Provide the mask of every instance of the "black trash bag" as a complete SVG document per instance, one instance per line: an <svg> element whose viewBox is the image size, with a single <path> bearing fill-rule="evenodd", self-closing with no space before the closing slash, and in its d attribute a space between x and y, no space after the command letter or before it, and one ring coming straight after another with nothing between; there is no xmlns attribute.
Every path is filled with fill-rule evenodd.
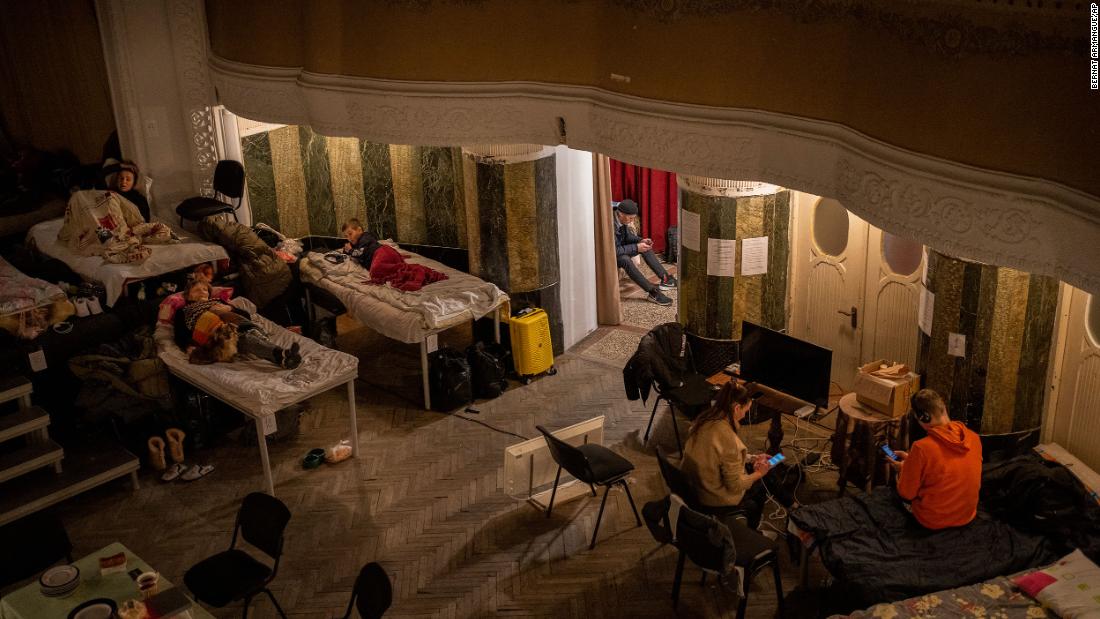
<svg viewBox="0 0 1100 619"><path fill-rule="evenodd" d="M445 412L453 410L472 401L472 374L469 362L461 351L448 347L443 347L429 354L429 387L432 409Z"/></svg>
<svg viewBox="0 0 1100 619"><path fill-rule="evenodd" d="M467 359L472 371L473 395L477 398L497 398L508 388L507 377L511 360L511 351L506 349L502 346L493 344L487 345L482 342L478 342L467 348Z"/></svg>

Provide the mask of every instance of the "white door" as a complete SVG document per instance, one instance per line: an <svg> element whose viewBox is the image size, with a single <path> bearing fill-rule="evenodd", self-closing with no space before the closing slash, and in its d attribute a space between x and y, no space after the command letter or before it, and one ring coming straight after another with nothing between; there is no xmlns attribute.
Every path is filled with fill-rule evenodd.
<svg viewBox="0 0 1100 619"><path fill-rule="evenodd" d="M1100 470L1100 441L1095 440L1100 433L1100 300L1080 290L1072 289L1069 298L1069 310L1066 322L1066 340L1063 360L1059 374L1059 383L1051 436L1053 441L1060 444L1094 470Z"/></svg>
<svg viewBox="0 0 1100 619"><path fill-rule="evenodd" d="M918 350L918 324L919 284L925 258L923 245L869 225L868 230L866 287L864 299L865 314L861 319L863 334L861 363L879 359L903 362L914 368Z"/></svg>
<svg viewBox="0 0 1100 619"><path fill-rule="evenodd" d="M861 359L863 306L868 227L866 222L848 211L836 200L797 193L795 255L792 295L792 335L832 350L832 380L846 390L851 388L854 375Z"/></svg>

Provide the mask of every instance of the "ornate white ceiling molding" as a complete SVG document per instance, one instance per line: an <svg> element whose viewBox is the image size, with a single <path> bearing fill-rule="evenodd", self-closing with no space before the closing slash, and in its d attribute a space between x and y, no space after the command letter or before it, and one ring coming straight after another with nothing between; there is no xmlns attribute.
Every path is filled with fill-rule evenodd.
<svg viewBox="0 0 1100 619"><path fill-rule="evenodd" d="M555 151L554 147L537 144L474 144L461 147L463 153L481 163L512 164L532 161L554 155Z"/></svg>
<svg viewBox="0 0 1100 619"><path fill-rule="evenodd" d="M769 195L777 193L781 188L773 184L754 181L747 181L709 178L685 174L677 174L677 181L681 188L696 194L715 197L729 197L736 198Z"/></svg>
<svg viewBox="0 0 1100 619"><path fill-rule="evenodd" d="M167 7L172 36L171 41L175 63L177 83L190 149L190 164L195 190L204 195L213 195L212 181L214 169L219 158L215 123L211 108L216 99L207 64L207 56L209 47L204 4L193 0L167 0Z"/></svg>
<svg viewBox="0 0 1100 619"><path fill-rule="evenodd" d="M853 212L877 226L955 255L1055 276L1077 286L1100 294L1100 199L1056 182L986 170L907 151L874 139L842 125L763 111L668 103L615 94L596 88L525 82L490 83L410 82L323 75L290 69L273 69L235 63L210 55L211 74L222 103L237 114L259 121L309 125L323 134L352 136L383 143L433 145L480 144L564 144L641 165L709 178L750 179L838 199Z"/></svg>

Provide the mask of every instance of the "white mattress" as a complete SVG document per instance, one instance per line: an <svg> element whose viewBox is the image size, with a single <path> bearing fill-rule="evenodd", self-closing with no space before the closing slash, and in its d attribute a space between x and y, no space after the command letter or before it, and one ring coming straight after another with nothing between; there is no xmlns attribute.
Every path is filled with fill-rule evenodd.
<svg viewBox="0 0 1100 619"><path fill-rule="evenodd" d="M184 242L164 245L149 245L153 253L145 261L135 264L111 264L96 256L83 256L71 250L58 240L57 236L64 220L60 218L45 221L35 225L28 232L28 239L41 252L66 264L75 272L87 280L102 283L106 291L106 304L112 306L121 295L126 282L144 279L171 272L201 263L229 258L225 249L218 245L201 241L186 233L174 229Z"/></svg>
<svg viewBox="0 0 1100 619"><path fill-rule="evenodd" d="M173 374L253 417L262 417L357 378L358 359L351 355L324 347L310 339L291 332L256 314L255 306L245 298L235 298L231 304L253 313L253 320L262 326L278 346L289 347L294 341L299 343L302 359L301 366L292 370L281 369L270 361L241 357L233 362L198 365L189 363L187 356L173 341L172 328L165 325L158 325L156 336L160 358Z"/></svg>
<svg viewBox="0 0 1100 619"><path fill-rule="evenodd" d="M426 336L484 316L509 299L507 295L493 284L424 257L399 249L409 263L420 264L446 274L448 279L432 283L415 292L406 292L387 286L369 284L369 272L352 259L339 264L333 264L324 260L323 254L312 252L305 255L299 264L302 280L319 286L339 299L356 319L384 336L406 343L421 342Z"/></svg>
<svg viewBox="0 0 1100 619"><path fill-rule="evenodd" d="M56 285L39 279L30 277L18 270L4 259L0 257L0 315L15 313L49 304L66 298L66 294Z"/></svg>

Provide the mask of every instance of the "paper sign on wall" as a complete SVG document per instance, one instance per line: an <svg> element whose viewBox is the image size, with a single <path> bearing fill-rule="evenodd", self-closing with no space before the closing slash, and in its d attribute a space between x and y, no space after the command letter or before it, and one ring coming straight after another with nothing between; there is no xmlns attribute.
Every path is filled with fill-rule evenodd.
<svg viewBox="0 0 1100 619"><path fill-rule="evenodd" d="M734 277L736 272L736 240L708 238L707 263L707 274L711 276Z"/></svg>
<svg viewBox="0 0 1100 619"><path fill-rule="evenodd" d="M920 330L930 337L932 327L934 308L934 293L930 292L925 286L920 285L920 293L918 315L918 321Z"/></svg>
<svg viewBox="0 0 1100 619"><path fill-rule="evenodd" d="M768 236L763 237L747 238L742 240L741 273L742 276L747 276L763 274L767 273L768 267Z"/></svg>
<svg viewBox="0 0 1100 619"><path fill-rule="evenodd" d="M680 212L680 235L681 245L685 248L696 251L700 250L700 215L685 210Z"/></svg>
<svg viewBox="0 0 1100 619"><path fill-rule="evenodd" d="M47 369L47 361L43 349L40 348L28 355L30 367L33 372L39 372Z"/></svg>
<svg viewBox="0 0 1100 619"><path fill-rule="evenodd" d="M966 341L966 335L951 332L948 337L948 354L957 357L965 357Z"/></svg>

